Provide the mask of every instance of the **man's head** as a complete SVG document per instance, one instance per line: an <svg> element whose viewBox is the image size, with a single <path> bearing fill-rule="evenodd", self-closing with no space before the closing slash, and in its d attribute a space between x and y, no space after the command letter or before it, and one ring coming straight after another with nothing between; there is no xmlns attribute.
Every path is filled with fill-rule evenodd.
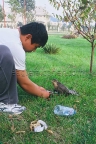
<svg viewBox="0 0 96 144"><path fill-rule="evenodd" d="M28 52L30 52L36 50L37 47L42 47L46 44L48 39L48 35L45 27L42 23L34 22L27 24L21 27L20 28L20 38L25 51Z"/></svg>

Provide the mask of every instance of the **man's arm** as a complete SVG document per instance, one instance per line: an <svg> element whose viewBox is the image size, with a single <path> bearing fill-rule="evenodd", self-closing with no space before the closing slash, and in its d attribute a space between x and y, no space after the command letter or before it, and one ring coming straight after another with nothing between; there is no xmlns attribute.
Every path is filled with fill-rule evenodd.
<svg viewBox="0 0 96 144"><path fill-rule="evenodd" d="M22 88L23 89L27 92L33 95L40 96L41 97L48 98L50 94L49 93L47 90L39 86L30 80L28 77L26 70L16 70L17 80L18 83Z"/></svg>

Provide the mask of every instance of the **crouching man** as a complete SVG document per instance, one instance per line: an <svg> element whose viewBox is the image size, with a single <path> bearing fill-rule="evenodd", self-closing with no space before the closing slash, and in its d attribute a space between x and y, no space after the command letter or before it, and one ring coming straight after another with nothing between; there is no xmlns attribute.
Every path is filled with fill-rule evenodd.
<svg viewBox="0 0 96 144"><path fill-rule="evenodd" d="M26 70L25 59L25 53L34 51L39 47L43 47L46 43L48 39L48 35L45 27L43 24L35 22L33 22L23 26L18 29L2 28L0 28L0 112L7 112L13 114L20 114L26 109L24 106L18 105L17 81L21 88L30 94L44 98L48 98L50 94L45 88L39 86L33 82L29 79ZM22 75L23 73L23 77Z"/></svg>

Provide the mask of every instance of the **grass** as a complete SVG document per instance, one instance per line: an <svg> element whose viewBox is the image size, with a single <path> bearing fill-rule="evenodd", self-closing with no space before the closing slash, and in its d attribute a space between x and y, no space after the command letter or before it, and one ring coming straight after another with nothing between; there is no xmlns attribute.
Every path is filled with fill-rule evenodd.
<svg viewBox="0 0 96 144"><path fill-rule="evenodd" d="M28 74L31 80L39 85L44 87L49 90L53 90L53 86L51 80L55 78L64 84L70 89L76 90L79 94L79 96L74 96L70 95L68 98L63 95L55 95L48 100L33 96L30 95L25 92L18 86L19 100L19 104L26 106L27 110L19 116L11 116L4 114L0 113L0 144L96 144L96 62L95 64L96 58L96 51L94 55L93 70L92 74L89 73L91 48L90 45L85 39L81 38L67 40L61 38L61 35L49 35L49 41L47 42L53 43L59 47L60 47L60 53L55 55L45 54L42 49L37 49L37 51L33 53L28 53L26 61ZM58 104L66 106L73 107L78 112L74 116L68 117L57 116L53 113L54 107ZM53 131L53 134L50 134L46 131L38 133L31 132L29 128L30 122L36 120L40 119L47 123L49 129ZM22 133L16 133L19 131L25 131Z"/></svg>

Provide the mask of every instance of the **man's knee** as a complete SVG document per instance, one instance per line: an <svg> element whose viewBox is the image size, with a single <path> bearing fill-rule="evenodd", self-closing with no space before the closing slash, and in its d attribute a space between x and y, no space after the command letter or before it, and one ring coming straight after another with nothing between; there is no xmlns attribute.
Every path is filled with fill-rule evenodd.
<svg viewBox="0 0 96 144"><path fill-rule="evenodd" d="M10 50L7 46L3 45L0 45L0 65L5 65L5 64L9 65L14 63L13 57Z"/></svg>

